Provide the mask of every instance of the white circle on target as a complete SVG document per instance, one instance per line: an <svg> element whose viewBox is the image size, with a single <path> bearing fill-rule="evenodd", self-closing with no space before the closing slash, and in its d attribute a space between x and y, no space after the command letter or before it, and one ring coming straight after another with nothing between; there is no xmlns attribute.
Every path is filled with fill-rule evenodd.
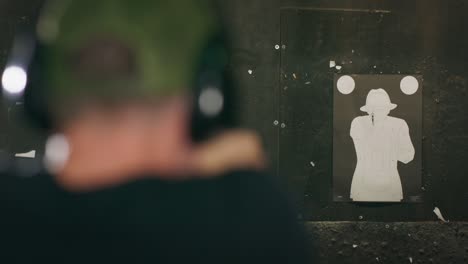
<svg viewBox="0 0 468 264"><path fill-rule="evenodd" d="M415 77L411 76L406 76L401 80L400 87L403 93L407 95L412 95L416 93L419 87L419 83L417 79Z"/></svg>
<svg viewBox="0 0 468 264"><path fill-rule="evenodd" d="M347 95L353 92L355 88L355 82L353 78L352 77L348 75L344 75L339 78L337 82L337 87L340 93Z"/></svg>

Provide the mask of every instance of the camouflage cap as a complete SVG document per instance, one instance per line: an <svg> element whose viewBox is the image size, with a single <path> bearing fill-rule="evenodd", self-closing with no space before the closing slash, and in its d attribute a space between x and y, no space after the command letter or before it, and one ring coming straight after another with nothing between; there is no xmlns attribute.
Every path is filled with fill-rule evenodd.
<svg viewBox="0 0 468 264"><path fill-rule="evenodd" d="M42 82L51 106L53 111L62 111L87 101L118 101L123 99L160 97L183 92L193 85L201 52L211 38L220 32L220 24L210 1L174 0L60 0L50 2L45 6L43 14L38 24L38 33L42 48Z"/></svg>

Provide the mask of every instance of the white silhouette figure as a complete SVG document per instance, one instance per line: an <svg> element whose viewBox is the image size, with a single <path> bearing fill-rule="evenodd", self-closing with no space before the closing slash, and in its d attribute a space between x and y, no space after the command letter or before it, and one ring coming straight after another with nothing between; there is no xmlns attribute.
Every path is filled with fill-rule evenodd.
<svg viewBox="0 0 468 264"><path fill-rule="evenodd" d="M391 103L389 96L384 89L375 89L370 91L367 96L366 103L360 110L369 114L357 117L352 121L350 135L353 140L357 156L357 164L353 177L351 187L350 197L353 201L368 202L400 202L403 198L403 194L401 181L397 165L399 161L407 164L413 160L415 152L409 133L409 129L405 120L389 116L390 111L396 108L396 104Z"/></svg>

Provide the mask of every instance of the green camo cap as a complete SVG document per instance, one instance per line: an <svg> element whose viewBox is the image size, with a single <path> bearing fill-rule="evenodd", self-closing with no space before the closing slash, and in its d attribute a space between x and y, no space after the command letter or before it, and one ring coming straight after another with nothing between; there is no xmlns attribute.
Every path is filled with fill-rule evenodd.
<svg viewBox="0 0 468 264"><path fill-rule="evenodd" d="M194 83L201 53L210 39L220 32L220 24L210 1L176 0L60 0L47 3L38 25L38 33L42 48L41 72L49 103L53 111L60 111L88 101L119 101L123 99L160 97L188 91Z"/></svg>

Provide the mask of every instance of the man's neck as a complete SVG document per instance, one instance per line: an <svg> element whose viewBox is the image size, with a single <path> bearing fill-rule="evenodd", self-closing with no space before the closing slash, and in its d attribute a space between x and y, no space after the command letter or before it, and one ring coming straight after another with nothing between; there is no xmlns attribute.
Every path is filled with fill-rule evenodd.
<svg viewBox="0 0 468 264"><path fill-rule="evenodd" d="M156 111L146 108L130 108L111 113L95 112L91 111L70 123L63 131L70 147L70 155L64 167L56 173L58 182L68 189L80 191L96 189L124 183L145 175L154 175L170 180L181 180L197 175L203 177L213 177L228 170L243 169L258 169L264 167L265 162L260 140L253 132L238 130L223 133L200 145L193 145L188 136L189 117L186 104L176 101Z"/></svg>

